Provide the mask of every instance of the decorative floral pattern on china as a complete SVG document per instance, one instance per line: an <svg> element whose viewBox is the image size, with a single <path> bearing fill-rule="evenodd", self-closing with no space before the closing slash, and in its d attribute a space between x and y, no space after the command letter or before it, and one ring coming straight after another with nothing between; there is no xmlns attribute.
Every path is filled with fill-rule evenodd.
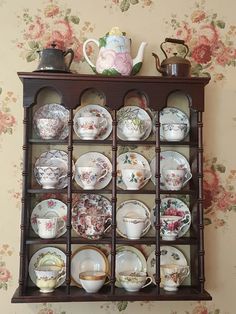
<svg viewBox="0 0 236 314"><path fill-rule="evenodd" d="M188 57L190 59L192 66L192 74L197 76L204 75L212 75L214 82L225 79L224 73L226 67L236 67L236 51L235 47L236 29L236 25L227 25L225 21L221 18L217 12L213 13L208 11L205 0L200 1L196 1L190 14L185 14L182 19L174 13L166 22L167 26L173 30L168 30L168 37L172 36L184 40L191 50ZM176 48L180 54L184 53L182 46ZM171 48L169 48L169 53L171 53Z"/></svg>

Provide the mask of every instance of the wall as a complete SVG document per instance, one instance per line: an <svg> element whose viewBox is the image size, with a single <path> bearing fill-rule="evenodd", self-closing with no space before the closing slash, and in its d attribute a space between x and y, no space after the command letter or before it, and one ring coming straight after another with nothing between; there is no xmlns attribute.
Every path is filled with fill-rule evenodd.
<svg viewBox="0 0 236 314"><path fill-rule="evenodd" d="M0 245L0 294L1 314L28 314L32 313L43 314L71 314L81 312L88 314L93 312L106 314L119 312L130 313L141 311L146 313L179 314L235 314L234 294L236 280L235 247L236 169L235 162L236 152L234 144L236 126L235 95L235 70L236 58L235 41L236 33L235 18L236 2L232 0L223 1L217 0L199 1L141 0L103 0L97 1L87 0L31 1L27 0L11 1L0 0L1 43L0 52L1 67L0 78L1 93L0 98L0 144L1 178L0 183L1 215L0 226L1 230ZM206 288L213 296L213 302L152 302L116 303L103 302L99 303L43 304L11 304L10 300L17 286L18 277L20 206L21 189L22 137L22 85L16 74L17 71L33 71L38 65L37 49L47 44L53 38L59 42L63 40L66 46L72 46L76 53L76 58L72 68L80 73L92 73L88 65L84 62L81 50L81 43L88 37L97 38L105 34L111 27L117 25L132 38L134 53L141 41L148 41L141 75L157 75L151 54L152 50L161 55L159 45L167 35L185 39L190 48L193 71L196 75L210 74L212 78L206 89L205 136L204 140L205 154L205 191L206 203L205 210Z"/></svg>

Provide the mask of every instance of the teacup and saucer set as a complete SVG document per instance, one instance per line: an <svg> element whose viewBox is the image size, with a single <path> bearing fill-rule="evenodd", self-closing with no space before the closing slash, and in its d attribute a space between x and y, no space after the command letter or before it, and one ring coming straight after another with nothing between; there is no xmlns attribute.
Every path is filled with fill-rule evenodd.
<svg viewBox="0 0 236 314"><path fill-rule="evenodd" d="M110 134L112 130L112 119L111 115L108 110L104 107L96 104L90 104L80 108L75 114L73 122L74 131L76 135L80 138L84 140L103 140L107 138Z"/></svg>
<svg viewBox="0 0 236 314"><path fill-rule="evenodd" d="M151 118L147 112L143 109L137 106L125 106L120 109L117 113L117 118L118 122L117 129L117 136L122 140L134 141L137 140L144 140L148 138L152 130L152 122Z"/></svg>
<svg viewBox="0 0 236 314"><path fill-rule="evenodd" d="M58 139L62 140L68 137L69 130L68 126L69 114L69 110L59 104L53 103L51 104L46 104L40 107L34 114L33 119L33 123L34 129L37 135L42 139L48 140L49 139Z"/></svg>

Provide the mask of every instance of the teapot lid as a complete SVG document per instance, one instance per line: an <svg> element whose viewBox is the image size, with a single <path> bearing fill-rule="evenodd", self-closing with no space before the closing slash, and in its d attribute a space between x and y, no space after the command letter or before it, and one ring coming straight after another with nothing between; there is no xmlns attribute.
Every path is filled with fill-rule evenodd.
<svg viewBox="0 0 236 314"><path fill-rule="evenodd" d="M121 31L118 26L114 26L114 28L113 26L107 35L116 36L125 36L126 34L126 33Z"/></svg>

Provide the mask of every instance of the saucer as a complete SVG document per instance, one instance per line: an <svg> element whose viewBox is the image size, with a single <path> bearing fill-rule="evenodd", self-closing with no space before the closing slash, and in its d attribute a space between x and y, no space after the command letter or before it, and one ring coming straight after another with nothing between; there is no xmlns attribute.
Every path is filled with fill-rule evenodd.
<svg viewBox="0 0 236 314"><path fill-rule="evenodd" d="M72 208L72 227L78 235L83 237L86 238L93 239L97 239L101 237L95 236L87 236L85 232L84 233L83 222L84 221L80 220L80 216L82 213L93 214L95 211L97 215L105 215L106 219L111 218L112 214L112 206L110 201L105 197L101 195L95 194L81 194Z"/></svg>
<svg viewBox="0 0 236 314"><path fill-rule="evenodd" d="M65 139L68 137L69 131L68 125L69 115L69 110L67 109L63 106L59 104L51 103L53 104L46 104L42 106L34 113L33 120L33 125L34 129L38 136L39 136L36 124L36 120L43 118L53 118L57 119L58 118L63 121L64 126L59 135L58 133L57 139Z"/></svg>
<svg viewBox="0 0 236 314"><path fill-rule="evenodd" d="M140 139L140 140L144 140L148 138L149 137L152 130L152 122L151 118L147 112L143 109L137 106L125 106L118 110L117 115L117 119L118 123L117 128L117 136L122 140L127 140L126 136L124 135L122 131L123 127L123 123L124 119L133 119L137 118L143 121L145 121L146 129L145 133L144 134Z"/></svg>
<svg viewBox="0 0 236 314"><path fill-rule="evenodd" d="M108 110L104 107L96 104L90 104L80 108L75 114L74 118L73 122L74 121L73 125L74 131L79 138L80 138L80 136L78 130L77 118L80 117L88 115L88 114L91 115L105 118L107 122L107 126L101 129L99 133L96 137L95 139L98 140L103 140L107 138L110 134L112 130L112 119L111 115Z"/></svg>
<svg viewBox="0 0 236 314"><path fill-rule="evenodd" d="M37 183L40 184L39 180L38 179L36 167L39 166L54 166L58 167L63 170L62 171L62 176L59 180L57 186L54 188L58 189L62 189L68 186L68 179L67 175L68 171L68 153L60 150L51 150L45 152L41 154L39 158L36 160L34 168L34 173ZM72 160L72 164L73 174L74 172L74 164Z"/></svg>
<svg viewBox="0 0 236 314"><path fill-rule="evenodd" d="M122 237L127 238L126 229L123 220L124 217L131 212L136 214L139 218L140 217L148 218L149 220L146 225L142 232L141 237L146 234L149 230L150 226L150 211L149 211L148 207L141 202L136 200L129 200L123 202L118 206L117 211L116 217L117 227L117 233L122 236Z"/></svg>
<svg viewBox="0 0 236 314"><path fill-rule="evenodd" d="M77 169L78 166L94 166L98 167L102 169L106 169L108 172L106 176L97 182L94 189L97 190L102 189L108 185L111 180L112 176L112 165L109 159L104 154L96 152L89 152L80 156L77 160L75 164L76 169ZM80 179L78 174L77 171L76 171L75 176L75 180L78 185L83 188L83 184Z"/></svg>
<svg viewBox="0 0 236 314"><path fill-rule="evenodd" d="M161 199L160 209L160 213L161 215L172 216L176 216L185 217L185 218L182 223L182 224L186 223L186 224L179 232L177 236L179 238L186 234L190 227L191 223L191 215L190 211L188 207L184 202L177 198L168 197ZM151 224L155 232L155 208L153 208L151 212Z"/></svg>
<svg viewBox="0 0 236 314"><path fill-rule="evenodd" d="M61 250L55 247L44 247L35 252L32 256L29 263L29 274L30 278L35 285L36 285L36 276L34 271L37 267L41 266L54 265L63 268L65 268L66 262L66 257L65 253ZM64 274L57 284L56 288L60 286L64 283L66 278L66 274Z"/></svg>
<svg viewBox="0 0 236 314"><path fill-rule="evenodd" d="M185 169L189 172L191 172L190 166L187 160L184 156L179 153L175 151L164 151L160 153L160 186L162 190L166 190L162 175L162 170L165 169ZM151 162L150 164L152 176L150 177L154 185L155 183L155 157L154 157Z"/></svg>
<svg viewBox="0 0 236 314"><path fill-rule="evenodd" d="M65 204L59 200L55 199L48 199L42 201L35 206L32 212L31 217L31 225L33 230L37 235L38 233L37 218L51 218L55 217L63 219L66 223L67 219L67 208L66 204ZM66 224L63 229L57 234L57 238L63 235L66 231Z"/></svg>
<svg viewBox="0 0 236 314"><path fill-rule="evenodd" d="M162 124L167 123L182 123L187 125L184 136L185 137L189 134L190 126L190 122L188 117L186 113L185 113L179 109L174 107L167 107L160 111L159 121L160 119L160 139L163 140L164 140L162 125ZM156 115L159 113L156 113L153 120L153 132L155 133L156 128L155 123L156 119Z"/></svg>
<svg viewBox="0 0 236 314"><path fill-rule="evenodd" d="M151 173L151 169L149 164L145 157L144 158L141 154L134 152L128 152L118 156L117 161L117 186L122 189L125 190L127 190L126 186L123 181L122 176L121 169L126 167L127 166L138 166L147 170ZM140 189L148 183L148 179L143 185Z"/></svg>

